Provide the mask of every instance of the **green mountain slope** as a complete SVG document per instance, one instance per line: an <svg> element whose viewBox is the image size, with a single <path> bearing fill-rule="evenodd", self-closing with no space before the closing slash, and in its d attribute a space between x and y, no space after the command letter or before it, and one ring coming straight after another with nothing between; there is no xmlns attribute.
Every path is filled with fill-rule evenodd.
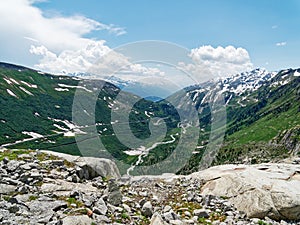
<svg viewBox="0 0 300 225"><path fill-rule="evenodd" d="M239 94L228 91L224 92L225 98L227 102L227 121L225 138L216 159L214 160L214 164L234 163L255 163L262 162L277 161L295 154L299 154L299 148L300 138L299 134L300 116L300 78L298 74L300 70L290 70L281 71L271 79L264 81L262 86L256 90L243 92ZM189 163L181 172L186 173L197 170L199 162L202 156L202 151L193 156ZM201 102L203 98L197 98L197 102ZM193 88L190 92L196 92ZM199 105L199 109L204 106Z"/></svg>
<svg viewBox="0 0 300 225"><path fill-rule="evenodd" d="M166 123L166 135L150 141L146 148L150 148L157 142L169 142L165 144L159 144L148 153L138 165L152 165L165 159L175 150L184 131L193 131L192 121L182 119L172 104L178 107L187 118L192 118L190 107L197 108L199 119L199 134L197 148L187 141L185 147L194 153L186 165L179 173L188 173L197 170L203 154L208 146L212 124L211 102L215 93L223 93L225 102L227 117L226 125L222 123L224 118L214 118L219 125L218 129L225 129L225 139L213 164L234 163L253 163L276 160L299 154L300 98L300 70L285 70L275 74L271 74L258 70L248 74L243 74L229 79L197 85L186 89L158 102L142 99L133 94L124 92L112 84L97 80L81 80L75 77L51 75L23 67L4 63L0 63L0 101L1 105L0 116L0 146L7 148L38 149L44 149L78 155L83 153L78 147L78 142L84 146L84 154L88 156L99 156L99 152L105 149L114 157L130 165L138 162L138 156L125 153L129 150L135 150L141 146L129 147L123 143L113 129L114 124L120 124L124 122L112 120L112 110L120 116L129 119L129 130L125 127L122 136L130 142L130 133L142 140L149 138L152 134L149 128L151 118L158 117ZM102 87L96 99L95 112L86 109L88 102L92 101L92 92ZM72 122L72 110L76 115L85 111L86 116L77 125ZM76 87L81 91L83 101L73 103ZM129 103L133 99L137 99L132 108ZM101 140L103 146L97 146L97 139ZM77 112L73 110L73 104L77 104ZM90 132L95 125L96 132ZM124 111L131 111L128 115Z"/></svg>
<svg viewBox="0 0 300 225"><path fill-rule="evenodd" d="M40 149L45 149L77 155L96 156L102 150L100 146L87 144L85 147L84 152L79 150L76 142L75 135L81 137L80 141L88 143L92 140L100 139L103 144L102 148L106 149L117 159L122 160L130 164L136 160L138 156L131 156L124 153L125 150L130 150L117 139L112 126L111 112L113 105L120 104L123 108L118 114L122 116L124 110L128 110L128 105L119 102L116 98L120 92L120 89L109 83L98 80L81 80L75 77L63 76L56 76L44 73L23 67L4 63L0 63L0 91L1 95L0 100L1 105L0 116L0 145L7 148ZM149 128L150 116L163 117L167 125L167 133L176 128L179 118L175 111L165 102L156 103L142 98L135 103L130 112L129 118L130 130L137 138L145 139L151 135ZM85 103L92 101L92 97L91 93L99 88L102 88L96 100L95 113L86 111L86 116L80 125L72 123L72 110L73 104L78 104L76 114L85 110ZM140 99L131 93L122 92L122 101L126 102L132 99ZM76 87L80 90L83 100L82 102L73 103ZM96 125L96 133L89 135L91 127ZM93 124L88 124L89 119Z"/></svg>

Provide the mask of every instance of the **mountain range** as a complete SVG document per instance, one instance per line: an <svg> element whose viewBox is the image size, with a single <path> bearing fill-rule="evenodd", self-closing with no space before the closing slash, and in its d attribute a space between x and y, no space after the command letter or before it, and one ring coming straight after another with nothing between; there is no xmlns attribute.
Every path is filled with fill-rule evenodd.
<svg viewBox="0 0 300 225"><path fill-rule="evenodd" d="M184 131L199 127L200 131L196 146L185 146L192 149L192 155L186 164L177 172L186 174L198 170L200 162L205 153L205 149L209 147L211 133L215 130L224 130L224 138L214 159L212 164L237 163L243 163L252 164L262 162L279 161L294 155L300 155L300 69L287 69L276 72L270 72L260 69L235 75L231 77L218 79L188 87L164 99L152 98L144 99L133 93L121 91L127 84L119 81L112 83L99 80L86 79L76 76L64 76L52 75L24 67L0 62L0 100L1 104L0 119L0 144L2 148L35 149L44 149L76 155L99 156L99 146L93 146L90 141L100 138L103 145L113 157L127 164L126 171L130 165L134 165L133 170L142 165L151 165L166 159L174 150L179 143ZM151 139L149 146L143 146L149 150L141 158L138 145L129 147L120 140L114 129L114 124L120 124L120 121L112 120L112 111L116 112L120 117L129 115L128 124L133 135L142 140ZM166 124L166 137L157 136L155 140L150 138L153 133L150 126L154 117L162 117ZM182 121L181 114L187 115L191 106L197 110L199 120L193 124L189 120ZM90 94L98 90L95 106L95 112L88 111L86 102L92 101ZM77 114L73 105L85 113L85 119L77 123L73 121ZM222 105L218 108L212 107L216 96L222 96ZM78 91L84 96L84 101L74 103L74 97ZM216 111L223 109L226 117L214 118ZM78 139L82 143L87 143L84 154L78 146ZM91 132L91 127L96 128L96 133ZM131 103L132 98L136 101ZM128 102L128 105L121 102ZM129 135L125 132L124 136Z"/></svg>

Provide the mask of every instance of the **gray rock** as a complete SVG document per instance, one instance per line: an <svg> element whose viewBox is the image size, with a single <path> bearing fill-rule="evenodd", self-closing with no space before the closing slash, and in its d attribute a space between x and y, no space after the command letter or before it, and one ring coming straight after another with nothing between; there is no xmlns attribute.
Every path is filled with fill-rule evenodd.
<svg viewBox="0 0 300 225"><path fill-rule="evenodd" d="M42 215L43 214L48 214L50 210L51 211L56 211L62 208L66 208L67 207L67 203L64 201L57 200L53 201L42 201L42 198L39 198L39 199L28 203L28 206L31 212Z"/></svg>
<svg viewBox="0 0 300 225"><path fill-rule="evenodd" d="M94 203L96 200L93 196L85 194L83 194L82 199L83 203L88 207L91 207Z"/></svg>
<svg viewBox="0 0 300 225"><path fill-rule="evenodd" d="M173 208L171 206L167 205L163 208L163 212L167 212L171 210Z"/></svg>
<svg viewBox="0 0 300 225"><path fill-rule="evenodd" d="M107 201L111 204L115 206L117 206L121 204L122 202L122 195L119 189L119 187L115 181L114 180L110 180L108 184L108 199Z"/></svg>
<svg viewBox="0 0 300 225"><path fill-rule="evenodd" d="M69 192L68 194L75 190L83 192L86 192L87 190L91 193L97 193L99 190L90 184L75 183L69 182L62 180L52 180L51 178L50 183L43 183L40 189L41 189L42 192L51 193L56 192L58 195L59 193L58 192L63 192L61 193Z"/></svg>
<svg viewBox="0 0 300 225"><path fill-rule="evenodd" d="M2 161L5 165L6 164L9 162L9 159L6 157L4 157Z"/></svg>
<svg viewBox="0 0 300 225"><path fill-rule="evenodd" d="M122 203L122 206L126 212L131 212L131 209L128 205L124 203L123 205Z"/></svg>
<svg viewBox="0 0 300 225"><path fill-rule="evenodd" d="M96 223L99 224L103 224L105 223L110 224L111 222L111 221L107 216L101 215L94 215L93 217Z"/></svg>
<svg viewBox="0 0 300 225"><path fill-rule="evenodd" d="M11 206L8 208L9 213L10 212L11 213L15 213L19 211L20 209L18 205L15 204Z"/></svg>
<svg viewBox="0 0 300 225"><path fill-rule="evenodd" d="M146 202L142 207L142 211L141 209L142 215L143 215L147 217L151 217L153 214L153 207L150 201Z"/></svg>
<svg viewBox="0 0 300 225"><path fill-rule="evenodd" d="M2 183L4 183L12 185L17 185L21 184L21 182L17 180L12 179L8 177L4 177L3 179L2 177Z"/></svg>
<svg viewBox="0 0 300 225"><path fill-rule="evenodd" d="M193 212L194 215L199 217L202 218L209 218L209 211L208 211L205 209L195 209Z"/></svg>
<svg viewBox="0 0 300 225"><path fill-rule="evenodd" d="M83 216L71 216L65 217L62 221L62 225L91 225L93 221L93 220L86 215L81 215Z"/></svg>
<svg viewBox="0 0 300 225"><path fill-rule="evenodd" d="M15 191L16 190L16 186L5 184L0 184L0 194L9 194Z"/></svg>
<svg viewBox="0 0 300 225"><path fill-rule="evenodd" d="M62 225L62 221L58 220L56 220L54 221L49 222L46 224L51 225Z"/></svg>
<svg viewBox="0 0 300 225"><path fill-rule="evenodd" d="M177 215L175 214L173 210L170 210L170 211L163 213L163 217L164 217L166 221L174 220L177 219Z"/></svg>
<svg viewBox="0 0 300 225"><path fill-rule="evenodd" d="M108 209L105 203L101 197L95 204L94 209L93 207L93 212L100 215L106 215Z"/></svg>
<svg viewBox="0 0 300 225"><path fill-rule="evenodd" d="M14 160L10 160L7 164L7 171L12 172L14 172L22 163L20 161Z"/></svg>
<svg viewBox="0 0 300 225"><path fill-rule="evenodd" d="M180 220L173 220L169 221L169 224L176 225L186 225Z"/></svg>
<svg viewBox="0 0 300 225"><path fill-rule="evenodd" d="M150 224L151 225L167 225L167 224L158 213L154 213L151 219Z"/></svg>
<svg viewBox="0 0 300 225"><path fill-rule="evenodd" d="M118 169L115 163L109 159L101 158L85 157L73 156L66 154L48 151L41 151L45 153L54 155L64 159L75 164L84 170L83 171L79 176L82 180L82 175L86 176L85 179L92 179L95 177L99 176L113 178L119 178L121 177Z"/></svg>
<svg viewBox="0 0 300 225"><path fill-rule="evenodd" d="M60 166L64 166L64 160L52 160L51 163L52 165L60 167Z"/></svg>
<svg viewBox="0 0 300 225"><path fill-rule="evenodd" d="M256 217L262 219L267 216L272 219L279 220L283 219L296 220L300 219L300 189L300 174L296 171L300 171L300 165L284 164L270 164L251 165L253 166L243 165L224 165L210 168L206 170L192 174L191 176L207 180L207 182L202 188L202 193L220 196L227 196L229 201L234 204L237 209L246 213L248 217Z"/></svg>

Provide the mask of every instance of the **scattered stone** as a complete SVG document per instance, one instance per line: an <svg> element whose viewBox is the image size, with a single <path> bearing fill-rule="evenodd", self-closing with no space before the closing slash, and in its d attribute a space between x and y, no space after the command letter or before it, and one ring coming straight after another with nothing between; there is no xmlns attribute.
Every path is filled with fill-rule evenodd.
<svg viewBox="0 0 300 225"><path fill-rule="evenodd" d="M32 152L15 160L1 160L0 165L0 225L33 224L67 225L88 224L116 224L187 225L203 224L222 225L254 225L259 224L292 225L300 224L299 217L299 192L300 170L299 165L277 164L264 164L252 166L227 165L220 167L216 167L186 176L177 176L173 174L165 174L158 176L131 177L126 176L120 180L111 178L107 174L118 174L118 171L95 171L97 162L101 162L98 169L115 170L114 163L101 160L91 160L93 166L87 166L82 157L71 156L55 157L45 155L38 157L39 152ZM251 201L261 213L250 214L254 212ZM282 216L276 222L276 209ZM248 215L254 215L258 218L250 219ZM264 213L270 206L272 210ZM41 163L37 158L44 158ZM296 219L286 220L282 217ZM70 163L65 163L68 157ZM267 200L271 195L272 201Z"/></svg>
<svg viewBox="0 0 300 225"><path fill-rule="evenodd" d="M108 186L108 193L109 191L108 198L108 202L113 205L116 206L120 205L122 202L122 195L121 193L118 185L114 179L113 179L109 181Z"/></svg>
<svg viewBox="0 0 300 225"><path fill-rule="evenodd" d="M108 209L105 203L101 197L95 204L95 207L93 208L93 212L100 215L106 215Z"/></svg>
<svg viewBox="0 0 300 225"><path fill-rule="evenodd" d="M10 212L11 213L15 213L19 211L21 209L15 204L11 206L8 208L9 213Z"/></svg>
<svg viewBox="0 0 300 225"><path fill-rule="evenodd" d="M93 220L86 215L83 215L79 216L70 216L66 217L62 220L62 224L65 225L91 225L93 222Z"/></svg>
<svg viewBox="0 0 300 225"><path fill-rule="evenodd" d="M0 194L9 194L15 191L16 187L16 186L11 185L3 184L0 183Z"/></svg>
<svg viewBox="0 0 300 225"><path fill-rule="evenodd" d="M142 215L146 216L147 217L151 217L153 214L153 207L150 201L146 202L142 207Z"/></svg>
<svg viewBox="0 0 300 225"><path fill-rule="evenodd" d="M167 224L158 213L154 213L151 219L150 225L167 225Z"/></svg>
<svg viewBox="0 0 300 225"><path fill-rule="evenodd" d="M193 213L196 217L197 216L200 218L209 218L209 212L205 209L197 209L196 210L195 209Z"/></svg>

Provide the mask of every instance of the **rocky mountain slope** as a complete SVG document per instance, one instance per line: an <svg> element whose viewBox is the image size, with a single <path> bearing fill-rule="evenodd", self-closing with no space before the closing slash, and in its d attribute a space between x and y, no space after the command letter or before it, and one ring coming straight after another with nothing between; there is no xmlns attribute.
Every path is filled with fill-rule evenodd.
<svg viewBox="0 0 300 225"><path fill-rule="evenodd" d="M129 224L149 224L156 225L179 224L254 224L300 224L299 180L300 168L299 164L265 164L252 166L238 165L228 165L215 167L186 176L180 176L172 174L166 174L159 176L130 177L120 176L115 164L109 160L105 159L75 157L70 155L50 152L37 151L4 150L0 152L0 224L50 224L54 225ZM293 163L300 163L299 159Z"/></svg>

